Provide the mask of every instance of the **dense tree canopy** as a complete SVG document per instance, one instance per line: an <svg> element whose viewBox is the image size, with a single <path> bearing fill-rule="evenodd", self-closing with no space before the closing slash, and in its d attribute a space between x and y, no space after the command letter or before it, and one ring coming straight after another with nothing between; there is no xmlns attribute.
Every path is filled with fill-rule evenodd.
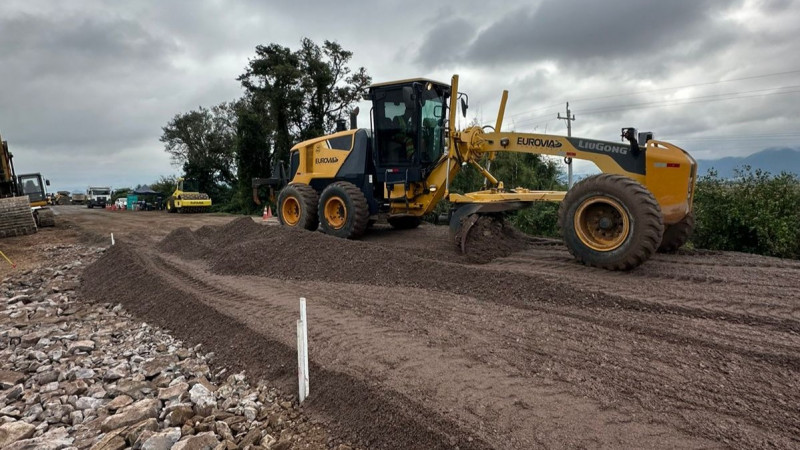
<svg viewBox="0 0 800 450"><path fill-rule="evenodd" d="M371 80L363 67L353 70L348 65L353 53L345 50L337 43L326 40L321 47L309 39L303 39L300 49L295 51L277 44L256 47L256 57L250 60L244 73L238 78L246 92L245 96L264 129L260 134L267 136L272 144L274 156L281 161L287 161L289 148L296 142L330 133L334 128L337 119L346 117Z"/></svg>
<svg viewBox="0 0 800 450"><path fill-rule="evenodd" d="M163 129L161 139L174 164L181 167L185 175L199 180L201 190L210 194L218 208L251 212L255 206L251 199L251 178L269 176L274 161L287 162L289 149L299 141L327 134L334 130L337 119L346 117L371 80L363 67L353 70L348 65L353 54L334 42L326 41L320 46L304 38L298 51L277 44L257 45L254 58L249 60L244 72L238 79L244 90L243 97L234 102L227 102L208 108L202 106L195 110L175 115Z"/></svg>
<svg viewBox="0 0 800 450"><path fill-rule="evenodd" d="M202 106L197 110L177 115L162 129L163 133L160 140L165 144L165 150L169 153L174 164L182 166L185 176L198 179L201 190L210 194L216 194L219 185L232 186L236 181L236 167L235 163L236 145L237 108L235 103L223 103L208 109Z"/></svg>

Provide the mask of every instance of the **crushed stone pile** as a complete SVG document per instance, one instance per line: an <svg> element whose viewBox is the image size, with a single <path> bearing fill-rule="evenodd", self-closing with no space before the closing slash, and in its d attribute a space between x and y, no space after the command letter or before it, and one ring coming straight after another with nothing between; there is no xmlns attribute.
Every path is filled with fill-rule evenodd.
<svg viewBox="0 0 800 450"><path fill-rule="evenodd" d="M80 295L82 274L97 258L106 253L106 249L79 245L63 245L49 249L52 264L9 277L0 284L0 448L16 450L39 449L172 449L217 448L286 449L295 447L301 441L309 448L328 448L326 433L318 426L308 421L291 400L280 397L276 389L262 381L252 386L244 374L210 369L215 356L199 345L190 347L163 329L136 320L118 303L84 303ZM134 259L128 257L130 274L118 272L100 282L114 282L114 277L143 275L142 268L137 268Z"/></svg>

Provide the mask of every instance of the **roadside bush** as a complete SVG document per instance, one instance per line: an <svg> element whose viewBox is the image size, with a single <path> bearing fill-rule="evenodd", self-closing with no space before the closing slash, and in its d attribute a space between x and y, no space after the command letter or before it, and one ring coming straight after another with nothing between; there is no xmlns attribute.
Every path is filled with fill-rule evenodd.
<svg viewBox="0 0 800 450"><path fill-rule="evenodd" d="M557 224L559 203L549 202L536 202L531 207L515 212L510 218L511 223L519 230L529 235L548 237L560 237L559 229Z"/></svg>
<svg viewBox="0 0 800 450"><path fill-rule="evenodd" d="M696 227L691 241L695 247L718 250L738 251L787 258L800 259L800 180L795 174L783 173L775 176L760 170L753 170L748 166L736 171L736 176L733 180L720 179L713 170L699 180L696 189L694 205L696 216Z"/></svg>

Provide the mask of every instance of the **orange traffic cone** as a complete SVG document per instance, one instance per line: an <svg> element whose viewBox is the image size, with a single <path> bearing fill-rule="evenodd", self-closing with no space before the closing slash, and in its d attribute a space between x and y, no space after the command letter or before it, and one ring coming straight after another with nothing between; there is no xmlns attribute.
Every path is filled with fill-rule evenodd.
<svg viewBox="0 0 800 450"><path fill-rule="evenodd" d="M262 218L263 221L267 221L269 219L273 217L271 211L271 209L269 205L267 205L264 210Z"/></svg>

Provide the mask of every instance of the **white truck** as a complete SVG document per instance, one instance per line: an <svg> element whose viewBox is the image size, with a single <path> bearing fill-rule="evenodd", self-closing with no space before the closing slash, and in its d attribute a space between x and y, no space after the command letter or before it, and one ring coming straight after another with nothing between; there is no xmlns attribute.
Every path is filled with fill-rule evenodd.
<svg viewBox="0 0 800 450"><path fill-rule="evenodd" d="M87 190L86 203L88 208L91 209L95 207L105 208L107 203L111 200L111 187L104 187L90 186Z"/></svg>

